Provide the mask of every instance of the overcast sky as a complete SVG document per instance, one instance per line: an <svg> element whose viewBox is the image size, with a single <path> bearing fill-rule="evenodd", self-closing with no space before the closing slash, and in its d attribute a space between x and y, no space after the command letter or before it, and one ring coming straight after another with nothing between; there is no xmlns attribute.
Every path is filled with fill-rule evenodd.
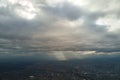
<svg viewBox="0 0 120 80"><path fill-rule="evenodd" d="M0 0L0 52L1 54L20 53L32 53L36 52L38 53L43 50L52 51L60 50L65 51L63 50L72 51L76 50L79 51L85 51L89 52L85 54L98 52L102 53L102 52L106 53L108 52L110 53L119 52L120 50L120 0Z"/></svg>

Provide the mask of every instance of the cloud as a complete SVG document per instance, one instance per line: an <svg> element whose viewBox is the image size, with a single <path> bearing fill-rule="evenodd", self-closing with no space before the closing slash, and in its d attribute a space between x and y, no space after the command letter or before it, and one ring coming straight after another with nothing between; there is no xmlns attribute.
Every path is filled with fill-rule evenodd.
<svg viewBox="0 0 120 80"><path fill-rule="evenodd" d="M58 17L65 18L71 20L75 20L79 18L80 18L83 13L80 8L70 4L71 3L68 3L64 2L64 3L56 5L55 7L49 6L49 5L42 8L48 15L56 15Z"/></svg>
<svg viewBox="0 0 120 80"><path fill-rule="evenodd" d="M30 53L34 53L42 51L86 51L107 52L119 52L120 45L119 43L120 39L119 34L120 36L119 30L120 30L119 26L120 22L120 14L119 16L120 8L119 10L120 1L118 0L102 0L98 1L94 0L75 0L77 1L71 0L57 0L53 1L49 0L18 0L1 0L0 3L0 48L0 53L23 53L25 54ZM61 53L61 57L65 58ZM85 54L89 54L89 52L88 53Z"/></svg>

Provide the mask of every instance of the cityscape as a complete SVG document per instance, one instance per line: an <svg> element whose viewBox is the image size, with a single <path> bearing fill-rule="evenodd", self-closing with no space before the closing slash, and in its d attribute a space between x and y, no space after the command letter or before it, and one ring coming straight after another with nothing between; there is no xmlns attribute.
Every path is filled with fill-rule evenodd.
<svg viewBox="0 0 120 80"><path fill-rule="evenodd" d="M39 61L36 63L35 62L31 63L27 62L23 63L22 62L18 64L19 63L11 62L7 63L8 66L9 64L9 67L5 67L7 65L5 64L2 66L5 68L1 68L0 70L2 73L0 75L0 79L3 80L119 80L120 78L120 62L115 62L118 60L120 61L120 59L117 57L116 57L113 62L108 61L113 59L109 58L105 60L97 59L92 59L78 60L60 61L48 60L50 61L45 60Z"/></svg>

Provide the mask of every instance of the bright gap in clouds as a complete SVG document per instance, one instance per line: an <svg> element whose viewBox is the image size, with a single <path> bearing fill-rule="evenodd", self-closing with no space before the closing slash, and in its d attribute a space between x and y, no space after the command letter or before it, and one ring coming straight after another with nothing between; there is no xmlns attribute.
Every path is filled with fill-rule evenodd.
<svg viewBox="0 0 120 80"><path fill-rule="evenodd" d="M35 18L36 14L31 12L20 9L16 9L16 12L20 17L30 20Z"/></svg>
<svg viewBox="0 0 120 80"><path fill-rule="evenodd" d="M107 16L99 18L96 22L97 25L102 25L106 26L107 30L110 32L115 32L115 33L119 31L120 29L119 24L120 26L120 20L118 19L117 18L115 15L107 15Z"/></svg>
<svg viewBox="0 0 120 80"><path fill-rule="evenodd" d="M96 54L97 56L96 51L51 51L51 55L56 59L60 61L63 61L71 59L83 59L88 57L89 56L95 55ZM98 55L99 55L99 54L98 53Z"/></svg>
<svg viewBox="0 0 120 80"><path fill-rule="evenodd" d="M63 61L67 60L66 55L65 57L64 52L60 51L54 51L52 52L54 57L58 60Z"/></svg>
<svg viewBox="0 0 120 80"><path fill-rule="evenodd" d="M8 0L11 5L16 6L15 9L16 14L22 18L30 20L35 18L37 10L36 9L34 6L35 5L31 2L33 1L25 0Z"/></svg>

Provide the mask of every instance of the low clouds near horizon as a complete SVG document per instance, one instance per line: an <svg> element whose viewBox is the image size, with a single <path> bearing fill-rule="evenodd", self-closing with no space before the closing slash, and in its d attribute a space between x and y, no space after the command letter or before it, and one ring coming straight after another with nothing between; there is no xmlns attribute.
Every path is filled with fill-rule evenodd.
<svg viewBox="0 0 120 80"><path fill-rule="evenodd" d="M66 0L1 0L0 3L0 53L3 54L15 53L19 54L24 53L28 53L44 51L86 51L105 52L120 52L120 21L120 9L119 4L120 6L120 1L118 0Z"/></svg>

